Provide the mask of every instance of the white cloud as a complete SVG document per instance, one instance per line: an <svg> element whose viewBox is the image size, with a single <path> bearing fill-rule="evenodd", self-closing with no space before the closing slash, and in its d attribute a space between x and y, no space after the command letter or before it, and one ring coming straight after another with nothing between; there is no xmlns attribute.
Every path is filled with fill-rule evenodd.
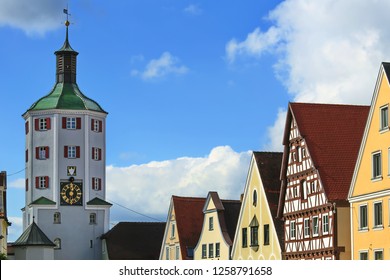
<svg viewBox="0 0 390 280"><path fill-rule="evenodd" d="M388 12L390 8L390 2L386 0L370 1L345 1L325 0L318 2L307 0L286 0L269 13L268 18L272 24L268 30L262 32L258 27L241 42L234 39L226 45L226 55L230 62L234 62L238 57L245 57L258 58L266 52L273 53L277 61L274 67L275 73L285 86L291 97L291 101L304 102L338 103L355 104L369 104L374 88L379 67L382 61L390 61L390 54L388 50L390 43L390 34L388 30L390 23ZM274 126L284 125L279 114ZM274 132L280 128L273 127L268 129L270 139Z"/></svg>
<svg viewBox="0 0 390 280"><path fill-rule="evenodd" d="M164 52L159 59L152 59L146 66L144 71L140 71L135 69L131 71L131 76L141 76L142 79L146 80L150 80L163 77L172 74L184 74L188 72L188 68L186 66L180 65L178 57L173 56L168 52Z"/></svg>
<svg viewBox="0 0 390 280"><path fill-rule="evenodd" d="M239 153L234 151L228 146L221 146L213 149L208 156L195 158L191 157L184 157L171 160L161 161L155 161L140 165L133 165L126 167L115 167L111 165L107 167L107 199L141 213L152 217L159 216L166 216L170 201L171 195L187 196L206 197L207 193L213 190L219 192L221 198L226 199L238 199L243 190L249 166L250 152L243 152Z"/></svg>
<svg viewBox="0 0 390 280"><path fill-rule="evenodd" d="M42 35L48 31L58 28L64 20L63 9L67 5L65 0L56 1L50 0L34 0L33 2L29 0L0 0L0 26L9 26L21 29L29 35L35 34Z"/></svg>
<svg viewBox="0 0 390 280"><path fill-rule="evenodd" d="M23 178L18 178L20 179L16 179L8 183L8 187L10 188L14 188L23 189L25 188L25 179Z"/></svg>
<svg viewBox="0 0 390 280"><path fill-rule="evenodd" d="M202 10L198 5L192 4L188 6L184 9L185 14L186 13L192 15L201 15L203 11Z"/></svg>
<svg viewBox="0 0 390 280"><path fill-rule="evenodd" d="M270 151L277 151L282 152L283 150L283 144L282 144L285 126L286 120L286 115L287 111L283 108L279 108L278 111L277 117L273 125L272 126L267 128L267 136L268 140L267 143L268 143L264 148L265 150Z"/></svg>

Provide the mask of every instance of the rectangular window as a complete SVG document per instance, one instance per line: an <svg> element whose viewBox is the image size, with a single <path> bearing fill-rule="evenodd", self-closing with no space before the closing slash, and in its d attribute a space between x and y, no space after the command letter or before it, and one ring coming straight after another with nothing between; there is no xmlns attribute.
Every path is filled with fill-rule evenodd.
<svg viewBox="0 0 390 280"><path fill-rule="evenodd" d="M264 233L264 245L269 245L269 224L265 224L263 225Z"/></svg>
<svg viewBox="0 0 390 280"><path fill-rule="evenodd" d="M329 232L329 217L326 213L326 215L323 215L322 218L322 233L324 234L328 234Z"/></svg>
<svg viewBox="0 0 390 280"><path fill-rule="evenodd" d="M81 129L81 118L79 117L62 117L62 128L65 129L75 130L76 129Z"/></svg>
<svg viewBox="0 0 390 280"><path fill-rule="evenodd" d="M209 250L208 255L209 258L213 258L214 256L214 244L212 243L208 245L209 249L208 247Z"/></svg>
<svg viewBox="0 0 390 280"><path fill-rule="evenodd" d="M258 246L258 226L254 226L250 228L251 232L251 246Z"/></svg>
<svg viewBox="0 0 390 280"><path fill-rule="evenodd" d="M304 237L309 237L310 235L310 225L309 218L305 218L304 221Z"/></svg>
<svg viewBox="0 0 390 280"><path fill-rule="evenodd" d="M296 223L295 221L291 221L290 224L290 239L295 239L296 237Z"/></svg>
<svg viewBox="0 0 390 280"><path fill-rule="evenodd" d="M207 245L206 244L202 244L202 259L206 259L207 257Z"/></svg>
<svg viewBox="0 0 390 280"><path fill-rule="evenodd" d="M171 227L171 238L174 238L175 236L175 224L172 224Z"/></svg>
<svg viewBox="0 0 390 280"><path fill-rule="evenodd" d="M220 257L220 243L216 243L215 246L215 257Z"/></svg>
<svg viewBox="0 0 390 280"><path fill-rule="evenodd" d="M175 259L178 260L180 259L180 248L181 247L177 246L175 248Z"/></svg>
<svg viewBox="0 0 390 280"><path fill-rule="evenodd" d="M64 157L67 158L80 158L80 146L64 146Z"/></svg>
<svg viewBox="0 0 390 280"><path fill-rule="evenodd" d="M101 184L101 178L99 178L93 177L92 180L92 189L96 191L100 191L102 189Z"/></svg>
<svg viewBox="0 0 390 280"><path fill-rule="evenodd" d="M101 160L101 149L99 148L93 147L92 150L92 159L97 161Z"/></svg>
<svg viewBox="0 0 390 280"><path fill-rule="evenodd" d="M382 171L381 156L381 152L377 152L372 154L372 179L382 178Z"/></svg>
<svg viewBox="0 0 390 280"><path fill-rule="evenodd" d="M102 121L100 120L95 119L91 119L91 130L95 132L102 132Z"/></svg>
<svg viewBox="0 0 390 280"><path fill-rule="evenodd" d="M367 205L360 205L359 208L359 230L363 230L368 228L368 218Z"/></svg>
<svg viewBox="0 0 390 280"><path fill-rule="evenodd" d="M368 260L368 251L363 251L359 252L359 259L362 260Z"/></svg>
<svg viewBox="0 0 390 280"><path fill-rule="evenodd" d="M96 213L91 213L90 216L90 224L96 224Z"/></svg>
<svg viewBox="0 0 390 280"><path fill-rule="evenodd" d="M312 225L313 236L317 236L318 235L319 227L318 221L318 217L316 216L317 217L313 217L312 220L313 224Z"/></svg>
<svg viewBox="0 0 390 280"><path fill-rule="evenodd" d="M383 250L375 250L374 253L374 259L377 260L383 260Z"/></svg>
<svg viewBox="0 0 390 280"><path fill-rule="evenodd" d="M247 247L247 228L242 228L242 246L243 248Z"/></svg>
<svg viewBox="0 0 390 280"><path fill-rule="evenodd" d="M214 228L213 221L213 217L209 217L209 231L212 231Z"/></svg>
<svg viewBox="0 0 390 280"><path fill-rule="evenodd" d="M60 224L61 222L61 216L60 212L55 212L54 215L53 219L54 219L53 223L56 224Z"/></svg>
<svg viewBox="0 0 390 280"><path fill-rule="evenodd" d="M49 177L47 176L40 176L36 177L36 188L40 189L44 189L49 187Z"/></svg>
<svg viewBox="0 0 390 280"><path fill-rule="evenodd" d="M388 105L387 105L380 108L380 130L388 129L389 127L389 118L388 109Z"/></svg>
<svg viewBox="0 0 390 280"><path fill-rule="evenodd" d="M170 251L169 247L166 247L166 260L169 260L170 258Z"/></svg>
<svg viewBox="0 0 390 280"><path fill-rule="evenodd" d="M43 147L36 147L36 159L45 160L43 159L48 159L49 157L49 147L45 146Z"/></svg>
<svg viewBox="0 0 390 280"><path fill-rule="evenodd" d="M38 118L36 119L35 120L35 130L38 131L44 131L49 130L51 129L51 125L50 118Z"/></svg>
<svg viewBox="0 0 390 280"><path fill-rule="evenodd" d="M377 202L375 203L374 204L374 227L381 227L383 226L382 213L382 202Z"/></svg>

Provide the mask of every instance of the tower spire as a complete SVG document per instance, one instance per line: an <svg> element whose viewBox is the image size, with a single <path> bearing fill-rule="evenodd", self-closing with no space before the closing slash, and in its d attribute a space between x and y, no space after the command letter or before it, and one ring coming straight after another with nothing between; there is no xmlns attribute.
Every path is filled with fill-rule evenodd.
<svg viewBox="0 0 390 280"><path fill-rule="evenodd" d="M67 18L65 22L66 29L66 33L65 40L63 46L59 50L55 52L57 58L56 69L56 83L62 82L67 83L76 83L76 58L78 54L70 45L69 40L69 27L70 23L68 19L70 15L67 8L62 11L66 14Z"/></svg>

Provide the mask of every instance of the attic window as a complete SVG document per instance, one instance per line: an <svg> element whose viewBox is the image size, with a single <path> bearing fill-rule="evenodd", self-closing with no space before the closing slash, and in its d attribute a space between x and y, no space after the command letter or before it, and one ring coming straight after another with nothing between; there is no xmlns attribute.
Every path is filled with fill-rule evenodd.
<svg viewBox="0 0 390 280"><path fill-rule="evenodd" d="M255 189L253 192L253 206L255 206L256 208L257 204L257 192Z"/></svg>
<svg viewBox="0 0 390 280"><path fill-rule="evenodd" d="M389 118L388 109L388 105L387 105L380 107L380 130L388 130L389 128Z"/></svg>
<svg viewBox="0 0 390 280"><path fill-rule="evenodd" d="M258 240L258 232L259 224L255 214L252 220L250 224L249 223L250 231L250 246L252 247L256 247L259 245Z"/></svg>

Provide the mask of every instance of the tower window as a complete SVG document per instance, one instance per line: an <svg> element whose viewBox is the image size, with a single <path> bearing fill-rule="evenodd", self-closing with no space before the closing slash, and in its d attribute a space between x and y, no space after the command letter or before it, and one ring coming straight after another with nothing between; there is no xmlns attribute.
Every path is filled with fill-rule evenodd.
<svg viewBox="0 0 390 280"><path fill-rule="evenodd" d="M47 176L40 176L36 177L36 188L40 189L44 189L49 187L49 177Z"/></svg>
<svg viewBox="0 0 390 280"><path fill-rule="evenodd" d="M95 132L102 132L102 121L100 120L95 119L91 119L91 130Z"/></svg>
<svg viewBox="0 0 390 280"><path fill-rule="evenodd" d="M101 182L101 178L97 178L93 177L92 180L92 189L96 191L102 190L100 189L102 188L101 185L102 185Z"/></svg>
<svg viewBox="0 0 390 280"><path fill-rule="evenodd" d="M36 119L35 120L35 130L38 131L44 131L49 130L51 129L51 125L50 118L38 118Z"/></svg>
<svg viewBox="0 0 390 280"><path fill-rule="evenodd" d="M49 147L47 146L43 146L41 147L36 147L36 159L45 160L43 159L48 159L49 157Z"/></svg>
<svg viewBox="0 0 390 280"><path fill-rule="evenodd" d="M54 249L61 249L61 239L59 238L55 238L54 241L55 246Z"/></svg>
<svg viewBox="0 0 390 280"><path fill-rule="evenodd" d="M90 219L89 223L92 224L96 224L96 213L91 213L89 219L90 217Z"/></svg>
<svg viewBox="0 0 390 280"><path fill-rule="evenodd" d="M80 158L80 146L64 146L64 157L67 158Z"/></svg>
<svg viewBox="0 0 390 280"><path fill-rule="evenodd" d="M72 130L77 129L81 129L81 118L79 117L63 117L62 120L62 128L64 129L68 129Z"/></svg>
<svg viewBox="0 0 390 280"><path fill-rule="evenodd" d="M92 159L97 161L101 160L101 149L99 148L93 147L92 150Z"/></svg>
<svg viewBox="0 0 390 280"><path fill-rule="evenodd" d="M55 212L53 216L53 223L56 224L60 224L61 222L61 213L59 212Z"/></svg>

